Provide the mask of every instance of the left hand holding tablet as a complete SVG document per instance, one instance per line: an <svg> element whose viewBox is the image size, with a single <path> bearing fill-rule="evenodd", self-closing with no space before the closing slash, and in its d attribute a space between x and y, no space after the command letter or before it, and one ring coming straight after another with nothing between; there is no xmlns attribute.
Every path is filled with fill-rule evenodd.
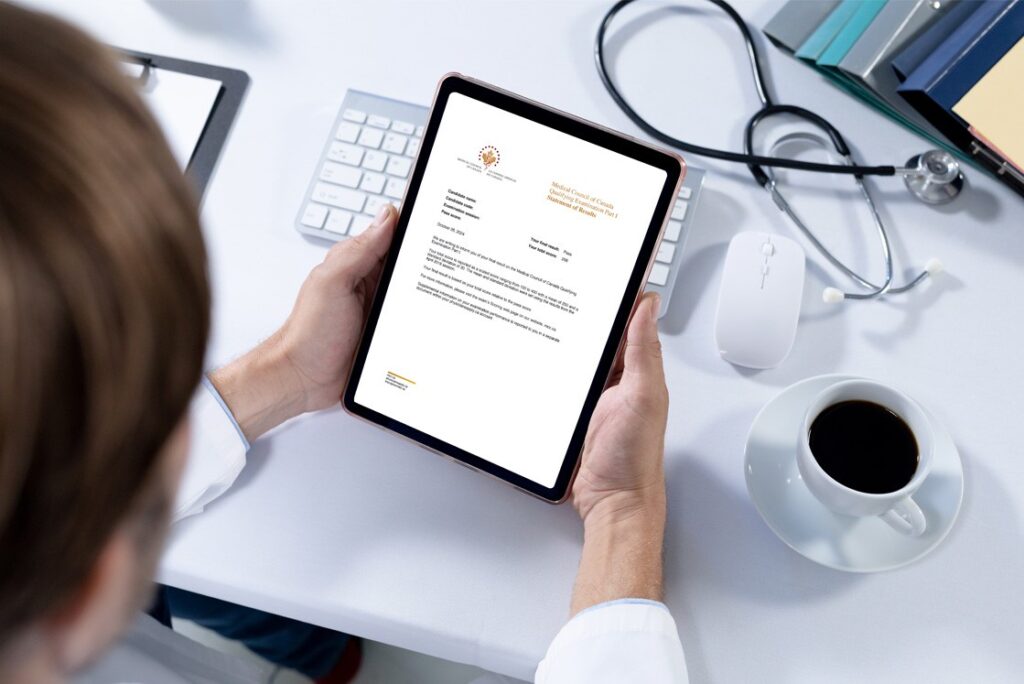
<svg viewBox="0 0 1024 684"><path fill-rule="evenodd" d="M328 408L337 403L347 380L364 321L391 241L398 214L393 206L386 205L368 229L359 235L338 243L329 250L323 262L313 269L302 286L291 314L279 330L243 357L212 373L210 377L250 442L286 420L305 412Z"/></svg>

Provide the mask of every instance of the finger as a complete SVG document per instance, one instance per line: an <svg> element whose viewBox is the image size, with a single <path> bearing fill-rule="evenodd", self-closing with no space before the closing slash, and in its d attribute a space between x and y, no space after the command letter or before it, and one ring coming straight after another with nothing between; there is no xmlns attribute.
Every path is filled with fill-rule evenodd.
<svg viewBox="0 0 1024 684"><path fill-rule="evenodd" d="M333 277L344 278L345 282L353 286L371 274L379 265L388 251L397 221L397 211L391 204L387 204L380 211L370 226L361 234L338 243L329 250L324 262L330 269Z"/></svg>
<svg viewBox="0 0 1024 684"><path fill-rule="evenodd" d="M613 368L609 374L609 377L605 387L613 387L619 384L621 380L623 370L622 370L621 364L618 366Z"/></svg>
<svg viewBox="0 0 1024 684"><path fill-rule="evenodd" d="M616 355L609 373L609 378L606 384L606 387L611 387L617 385L621 379L624 367L624 357L626 346L624 342L617 351Z"/></svg>
<svg viewBox="0 0 1024 684"><path fill-rule="evenodd" d="M623 359L623 378L640 381L644 386L661 386L665 383L661 348L657 327L657 315L660 305L660 297L655 293L647 293L641 300L629 324Z"/></svg>
<svg viewBox="0 0 1024 684"><path fill-rule="evenodd" d="M368 311L369 306L375 294L383 267L383 261L377 263L377 265L357 287L357 289L360 293L364 311Z"/></svg>

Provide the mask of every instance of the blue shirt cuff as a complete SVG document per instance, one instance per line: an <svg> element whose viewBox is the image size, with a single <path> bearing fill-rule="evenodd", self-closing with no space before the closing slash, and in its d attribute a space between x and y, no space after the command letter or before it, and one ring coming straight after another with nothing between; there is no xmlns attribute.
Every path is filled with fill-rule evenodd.
<svg viewBox="0 0 1024 684"><path fill-rule="evenodd" d="M250 445L236 419L233 415L223 398L217 390L206 374L202 376L201 385L211 394L231 422L244 446L246 452L250 449Z"/></svg>
<svg viewBox="0 0 1024 684"><path fill-rule="evenodd" d="M668 612L670 612L667 606L661 602L648 599L638 598L620 598L591 606L577 613L576 617L597 610L617 605L646 605L654 607L658 607Z"/></svg>

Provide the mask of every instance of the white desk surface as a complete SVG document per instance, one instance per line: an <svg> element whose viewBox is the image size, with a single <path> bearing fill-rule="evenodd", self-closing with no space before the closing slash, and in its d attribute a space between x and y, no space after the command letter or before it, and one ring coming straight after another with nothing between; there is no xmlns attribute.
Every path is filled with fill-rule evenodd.
<svg viewBox="0 0 1024 684"><path fill-rule="evenodd" d="M950 273L917 293L887 302L824 309L818 293L831 279L823 268L811 268L805 310L793 355L779 370L743 373L718 359L711 336L723 248L742 229L795 233L743 168L690 158L710 171L670 313L661 326L672 405L666 445L670 514L665 546L667 601L678 622L693 682L1019 681L1023 667L1024 594L1015 587L1024 573L1024 462L1020 450L1024 269L1024 200L978 172L969 173L970 188L956 204L940 212L911 201L897 179L877 181L883 215L893 222L897 264L920 264L933 254L945 260ZM174 585L527 679L565 618L582 532L571 506L551 507L333 411L297 420L254 446L238 485L200 517L176 529L160 575ZM254 81L206 198L204 213L216 298L210 363L223 363L269 334L285 318L301 280L325 251L293 231L293 218L342 95L349 86L427 104L439 75L459 70L631 133L636 131L604 93L592 64L592 34L607 2L244 2L92 1L41 2L117 45L244 69ZM746 433L758 408L783 387L807 376L838 371L889 380L915 395L949 428L961 450L967 476L963 512L949 538L929 557L901 570L861 577L819 567L788 549L761 521L746 493L741 459ZM684 9L630 18L612 40L618 77L641 111L684 138L735 148L755 99L738 39L725 19ZM898 163L927 146L774 48L765 47L779 100L813 107L834 122L866 162ZM832 202L809 216L828 239L843 240L848 216ZM782 0L748 1L739 7L755 27L763 26ZM866 229L848 246L854 262L880 269Z"/></svg>

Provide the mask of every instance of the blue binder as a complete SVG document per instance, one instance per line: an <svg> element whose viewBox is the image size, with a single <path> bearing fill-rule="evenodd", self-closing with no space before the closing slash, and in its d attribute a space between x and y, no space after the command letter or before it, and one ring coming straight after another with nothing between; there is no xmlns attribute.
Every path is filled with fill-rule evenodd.
<svg viewBox="0 0 1024 684"><path fill-rule="evenodd" d="M946 69L960 57L978 38L986 33L989 29L1009 7L1015 4L1016 0L984 0L978 8L925 58L907 77L900 89L902 91L915 91L927 89L929 85L942 76Z"/></svg>
<svg viewBox="0 0 1024 684"><path fill-rule="evenodd" d="M900 81L903 81L959 27L963 25L974 12L978 10L986 3L979 0L958 0L951 8L930 27L923 32L904 48L893 58L891 65Z"/></svg>
<svg viewBox="0 0 1024 684"><path fill-rule="evenodd" d="M945 109L949 110L1020 40L1024 37L1024 2L1014 0L1008 9L988 29L948 70L942 77L937 80L929 91L929 96Z"/></svg>
<svg viewBox="0 0 1024 684"><path fill-rule="evenodd" d="M907 80L898 88L898 92L952 142L962 149L968 149L973 138L964 123L951 109L958 100L1015 44L1024 36L1024 3L1019 0L999 0L985 3L930 56L908 76Z"/></svg>

